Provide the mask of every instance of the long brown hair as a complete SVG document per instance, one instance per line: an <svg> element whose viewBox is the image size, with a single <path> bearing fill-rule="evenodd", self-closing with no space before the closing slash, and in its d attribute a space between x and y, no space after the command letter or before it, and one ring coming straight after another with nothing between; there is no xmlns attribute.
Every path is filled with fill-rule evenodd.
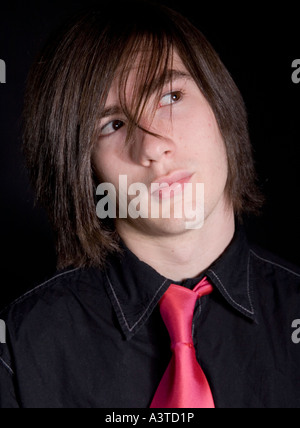
<svg viewBox="0 0 300 428"><path fill-rule="evenodd" d="M121 100L123 107L130 119L129 134L138 123L149 96L151 86L159 75L163 87L170 60L175 49L212 108L219 126L227 150L229 171L226 190L237 216L257 210L262 200L257 187L251 147L248 134L246 110L240 93L227 70L214 50L202 34L186 18L166 7L144 1L115 2L84 12L69 24L45 47L32 68L28 78L24 112L24 149L30 175L38 200L46 209L52 222L57 241L58 267L104 265L107 253L118 250L118 236L111 224L96 217L96 179L93 171L92 156L96 135L96 125L104 108L107 96L117 70L121 89L125 88L130 66L138 60L139 73L133 97L134 103L133 111Z"/></svg>

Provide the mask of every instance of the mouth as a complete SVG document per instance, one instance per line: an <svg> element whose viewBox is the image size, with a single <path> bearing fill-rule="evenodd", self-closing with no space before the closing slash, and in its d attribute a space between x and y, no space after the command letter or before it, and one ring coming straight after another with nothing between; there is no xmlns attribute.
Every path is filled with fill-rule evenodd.
<svg viewBox="0 0 300 428"><path fill-rule="evenodd" d="M184 188L184 184L190 183L192 178L194 174L189 171L176 171L168 175L154 180L151 184L151 195L157 198L162 199L171 198L176 195L182 192Z"/></svg>

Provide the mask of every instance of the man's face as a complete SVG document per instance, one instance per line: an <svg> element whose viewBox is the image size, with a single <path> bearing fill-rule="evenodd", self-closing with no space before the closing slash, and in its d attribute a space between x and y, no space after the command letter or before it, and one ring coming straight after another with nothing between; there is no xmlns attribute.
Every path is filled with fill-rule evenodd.
<svg viewBox="0 0 300 428"><path fill-rule="evenodd" d="M135 131L131 142L125 144L127 132L127 120L119 105L118 80L114 82L109 92L105 108L106 114L98 124L99 136L94 152L93 161L99 180L113 184L119 194L119 175L126 176L127 187L135 183L143 183L146 190L144 195L139 195L141 201L147 200L148 211L144 218L116 218L116 227L119 232L131 228L151 236L174 235L187 232L187 220L200 203L197 191L197 183L204 183L204 221L213 216L224 215L226 205L225 193L228 171L226 148L211 108L177 54L175 53L172 67L173 73L172 82L166 82L159 103L155 105L155 93L150 100ZM167 203L171 206L169 218L153 218L150 204L160 206L160 217L164 209L162 204ZM126 96L129 103L136 76L136 69L133 65L126 88ZM153 193L153 183L163 183L173 186L174 193L170 192L170 188ZM182 215L177 218L174 214L177 205L183 206L183 200L186 208L181 210ZM191 183L190 192L184 189L184 183ZM127 196L128 204L135 198L137 194ZM148 134L143 128L156 135ZM154 117L149 114L154 109Z"/></svg>

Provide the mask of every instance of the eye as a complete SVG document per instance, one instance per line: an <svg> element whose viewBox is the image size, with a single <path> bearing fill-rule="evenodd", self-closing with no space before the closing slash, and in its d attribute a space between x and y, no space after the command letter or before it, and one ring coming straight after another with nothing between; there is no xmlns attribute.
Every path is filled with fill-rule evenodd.
<svg viewBox="0 0 300 428"><path fill-rule="evenodd" d="M159 107L162 107L174 104L182 99L182 92L178 91L177 91L164 95L161 99L159 105Z"/></svg>
<svg viewBox="0 0 300 428"><path fill-rule="evenodd" d="M107 136L119 130L125 125L123 121L119 120L113 120L101 128L101 132L100 136Z"/></svg>

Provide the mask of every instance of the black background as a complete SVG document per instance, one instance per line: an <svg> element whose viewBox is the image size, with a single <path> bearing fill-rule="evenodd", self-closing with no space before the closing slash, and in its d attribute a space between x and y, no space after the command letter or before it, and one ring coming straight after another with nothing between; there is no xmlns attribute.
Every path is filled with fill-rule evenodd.
<svg viewBox="0 0 300 428"><path fill-rule="evenodd" d="M160 2L169 5L185 14L209 39L234 78L244 97L248 111L250 133L255 152L255 158L261 185L266 197L266 203L261 217L248 222L247 227L250 235L256 242L294 264L300 265L300 253L298 247L300 235L298 189L300 181L299 154L300 122L299 118L300 104L300 84L294 84L291 79L293 60L300 58L300 42L297 3L275 2L269 7L268 3L240 2L222 2L222 8L215 2L165 0ZM34 199L27 177L21 152L21 113L25 82L29 67L38 51L49 35L68 16L89 3L88 1L20 1L12 0L0 6L0 59L5 60L7 71L7 84L0 84L0 147L1 255L0 308L29 289L46 279L55 272L55 253L51 231L44 212L34 205Z"/></svg>

